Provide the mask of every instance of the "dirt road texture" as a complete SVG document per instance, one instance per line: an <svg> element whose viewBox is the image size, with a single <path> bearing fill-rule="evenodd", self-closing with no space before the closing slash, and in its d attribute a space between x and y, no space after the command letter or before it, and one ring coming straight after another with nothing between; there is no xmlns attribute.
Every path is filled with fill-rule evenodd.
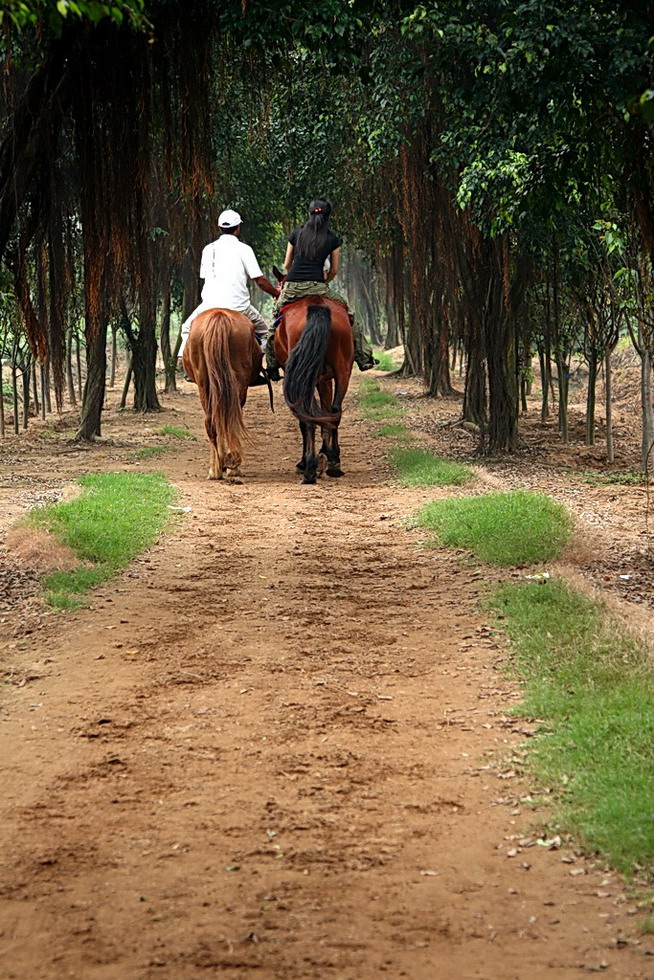
<svg viewBox="0 0 654 980"><path fill-rule="evenodd" d="M499 574L443 549L427 549L405 520L421 503L452 492L395 487L384 460L388 445L359 414L350 395L342 430L344 478L301 487L294 472L300 437L279 396L272 416L262 389L252 391L246 413L253 436L240 486L206 481L208 454L197 395L189 384L153 419L107 411L103 444L84 449L37 431L2 446L3 552L0 732L3 765L0 777L0 977L6 980L185 980L208 977L261 980L370 980L384 976L417 980L570 980L598 971L618 980L654 977L654 943L636 930L638 911L620 876L563 846L542 844L547 811L532 805L533 788L515 764L536 725L510 715L520 695L506 673L507 644L491 627L480 600ZM38 500L60 498L65 487L83 471L159 468L179 489L180 518L128 571L92 595L92 608L63 615L47 612L36 592L37 568L6 537L10 525ZM135 450L164 440L153 432L167 422L188 427L195 435L152 463L137 461ZM404 389L401 382L382 380L387 390ZM481 477L466 494L485 487ZM417 430L422 409L414 402Z"/></svg>

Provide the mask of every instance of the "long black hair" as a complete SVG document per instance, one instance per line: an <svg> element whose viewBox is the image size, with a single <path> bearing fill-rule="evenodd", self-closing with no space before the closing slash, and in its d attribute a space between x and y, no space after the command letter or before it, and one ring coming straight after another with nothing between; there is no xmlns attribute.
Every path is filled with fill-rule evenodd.
<svg viewBox="0 0 654 980"><path fill-rule="evenodd" d="M296 253L298 257L311 260L317 256L321 248L328 240L329 220L332 209L331 203L327 200L321 199L316 199L309 205L309 217L299 232L296 244Z"/></svg>

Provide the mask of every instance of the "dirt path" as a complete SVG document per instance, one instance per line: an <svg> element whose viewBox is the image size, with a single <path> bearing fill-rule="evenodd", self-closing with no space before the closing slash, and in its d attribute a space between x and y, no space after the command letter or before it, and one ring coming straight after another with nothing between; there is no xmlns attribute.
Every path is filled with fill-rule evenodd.
<svg viewBox="0 0 654 980"><path fill-rule="evenodd" d="M653 944L636 939L634 913L619 878L566 852L537 846L539 814L528 805L529 787L510 766L531 728L505 714L517 697L500 669L505 655L478 608L488 575L444 551L425 550L403 520L419 503L438 494L390 487L383 469L383 446L350 408L343 431L345 479L302 488L293 473L299 438L282 405L271 418L262 391L255 391L247 412L257 439L247 460L244 486L206 483L207 456L198 405L190 386L156 422L141 422L141 445L152 425L187 424L199 437L156 463L180 488L187 517L122 577L96 594L94 609L60 617L39 613L36 600L25 599L25 615L35 618L33 638L7 636L1 654L9 681L0 703L0 736L4 763L0 786L0 977L4 980L180 980L216 976L246 980L370 980L383 976L428 980L576 978L595 970L623 979L654 977ZM77 454L53 453L57 473L42 477L45 495L82 470L122 467L133 444L123 431L123 443ZM28 445L4 490L13 517L42 447Z"/></svg>

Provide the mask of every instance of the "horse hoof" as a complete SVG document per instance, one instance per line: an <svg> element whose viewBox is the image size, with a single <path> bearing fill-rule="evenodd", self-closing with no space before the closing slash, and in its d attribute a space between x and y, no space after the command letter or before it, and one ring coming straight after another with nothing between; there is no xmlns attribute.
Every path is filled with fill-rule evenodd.
<svg viewBox="0 0 654 980"><path fill-rule="evenodd" d="M210 470L207 477L207 480L221 480L222 478L222 472L218 474L215 474L213 470Z"/></svg>
<svg viewBox="0 0 654 980"><path fill-rule="evenodd" d="M338 467L328 467L326 471L327 476L335 478L342 477L345 475L343 470Z"/></svg>
<svg viewBox="0 0 654 980"><path fill-rule="evenodd" d="M311 476L305 474L305 475L301 482L302 485L309 484L313 485L316 484L317 480L315 475Z"/></svg>

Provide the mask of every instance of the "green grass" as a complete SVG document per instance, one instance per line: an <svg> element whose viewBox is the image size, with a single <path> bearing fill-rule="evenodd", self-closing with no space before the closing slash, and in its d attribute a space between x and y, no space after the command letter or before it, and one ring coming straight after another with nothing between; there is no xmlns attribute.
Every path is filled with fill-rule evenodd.
<svg viewBox="0 0 654 980"><path fill-rule="evenodd" d="M626 471L624 472L619 472L599 474L591 472L587 472L583 474L583 482L592 485L602 486L617 485L629 485L641 486L647 482L647 475L642 471Z"/></svg>
<svg viewBox="0 0 654 980"><path fill-rule="evenodd" d="M394 439L399 442L407 442L411 440L412 436L409 430L401 423L389 424L381 426L376 432L377 436Z"/></svg>
<svg viewBox="0 0 654 980"><path fill-rule="evenodd" d="M397 397L389 393L378 390L370 390L361 399L361 403L364 408L371 408L375 409L390 405L397 406L398 402Z"/></svg>
<svg viewBox="0 0 654 980"><path fill-rule="evenodd" d="M380 350L374 352L374 357L380 362L376 367L377 370L388 371L394 371L396 366L392 358L388 352Z"/></svg>
<svg viewBox="0 0 654 980"><path fill-rule="evenodd" d="M79 597L101 584L113 575L113 569L109 566L105 566L89 567L81 566L70 572L54 572L45 576L43 583L46 593L46 601L53 607L59 609L76 609L86 604Z"/></svg>
<svg viewBox="0 0 654 980"><path fill-rule="evenodd" d="M176 490L159 474L110 473L83 477L78 481L83 487L82 493L71 501L39 508L30 514L27 523L54 534L74 551L81 564L72 572L52 572L44 581L48 601L60 608L71 608L70 602L80 604L76 598L110 577L153 543L169 518L168 505L176 498Z"/></svg>
<svg viewBox="0 0 654 980"><path fill-rule="evenodd" d="M361 393L359 397L359 404L364 418L374 421L397 417L403 415L403 409L395 395L382 391L378 383L370 379L364 379L361 384Z"/></svg>
<svg viewBox="0 0 654 980"><path fill-rule="evenodd" d="M543 720L544 730L531 742L527 760L543 789L555 790L555 816L560 830L579 839L587 850L600 855L625 874L644 869L651 875L654 869L654 679L649 653L630 637L621 625L611 621L598 604L556 581L543 584L507 584L500 587L491 603L513 643L515 668L525 682L525 698L519 712Z"/></svg>
<svg viewBox="0 0 654 980"><path fill-rule="evenodd" d="M158 434L171 436L177 439L188 440L186 439L195 440L195 436L186 427L170 424L166 424L155 430L154 431Z"/></svg>
<svg viewBox="0 0 654 980"><path fill-rule="evenodd" d="M435 532L436 540L451 547L468 549L484 561L503 566L520 566L548 560L557 556L568 540L572 526L571 519L563 507L545 495L526 491L486 494L468 498L433 501L417 513L417 523Z"/></svg>
<svg viewBox="0 0 654 980"><path fill-rule="evenodd" d="M145 460L158 457L171 451L172 447L165 445L161 445L159 446L154 446L144 447L130 454L133 459Z"/></svg>
<svg viewBox="0 0 654 980"><path fill-rule="evenodd" d="M471 469L465 465L440 458L422 449L417 448L405 449L398 448L391 452L390 459L397 472L399 482L405 486L433 486L462 485L470 481L474 475Z"/></svg>

